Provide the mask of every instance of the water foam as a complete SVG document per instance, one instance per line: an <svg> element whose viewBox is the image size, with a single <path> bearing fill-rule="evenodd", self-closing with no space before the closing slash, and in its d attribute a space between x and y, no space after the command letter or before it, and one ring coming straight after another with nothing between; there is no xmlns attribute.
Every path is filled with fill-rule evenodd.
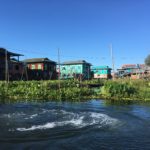
<svg viewBox="0 0 150 150"><path fill-rule="evenodd" d="M29 128L17 128L18 131L30 131L40 129L45 129L54 128L55 127L55 123L51 122L53 123L47 123L43 125L35 125Z"/></svg>
<svg viewBox="0 0 150 150"><path fill-rule="evenodd" d="M93 125L99 127L97 128L108 126L112 127L120 122L116 119L109 116L105 114L93 112L79 112L77 113L69 112L62 110L64 111L59 111L64 115L63 120L59 121L48 122L48 123L40 125L34 125L29 128L18 128L15 130L22 131L26 131L39 130L55 128L55 127L68 126L66 125L72 126L78 128L82 128L87 126L91 126ZM59 117L58 120L60 119Z"/></svg>
<svg viewBox="0 0 150 150"><path fill-rule="evenodd" d="M96 124L100 127L107 126L113 126L117 124L118 122L119 124L119 120L111 117L105 114L97 113L92 113L90 114L92 119L93 119L93 122L90 124Z"/></svg>
<svg viewBox="0 0 150 150"><path fill-rule="evenodd" d="M29 117L25 117L25 119L32 119L38 116L38 114L35 114L31 115Z"/></svg>

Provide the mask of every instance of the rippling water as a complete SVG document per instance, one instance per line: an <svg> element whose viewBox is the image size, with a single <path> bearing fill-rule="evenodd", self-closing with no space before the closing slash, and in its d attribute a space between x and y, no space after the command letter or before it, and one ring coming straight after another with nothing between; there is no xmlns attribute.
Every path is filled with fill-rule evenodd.
<svg viewBox="0 0 150 150"><path fill-rule="evenodd" d="M13 150L28 149L39 149L43 150L46 149L59 150L57 149L66 150L76 149L79 150L91 150L108 149L112 150L133 149L131 150L138 149L143 150L150 149L150 106L134 104L130 105L116 105L108 104L101 100L91 100L91 101L76 103L54 103L54 102L38 104L30 103L23 104L23 103L5 105L3 104L0 105L0 149L9 149Z"/></svg>

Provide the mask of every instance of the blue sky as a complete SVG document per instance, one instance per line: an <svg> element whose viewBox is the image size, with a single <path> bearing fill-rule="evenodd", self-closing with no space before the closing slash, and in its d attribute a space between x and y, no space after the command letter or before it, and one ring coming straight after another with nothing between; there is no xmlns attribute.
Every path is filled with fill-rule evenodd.
<svg viewBox="0 0 150 150"><path fill-rule="evenodd" d="M57 61L57 50L60 49L60 61L76 60L83 59L95 65L107 65L111 66L110 45L112 42L115 61L115 68L119 68L122 64L143 63L145 58L150 52L150 0L0 0L0 46L14 52L20 53L26 55L20 59L47 57L52 60Z"/></svg>

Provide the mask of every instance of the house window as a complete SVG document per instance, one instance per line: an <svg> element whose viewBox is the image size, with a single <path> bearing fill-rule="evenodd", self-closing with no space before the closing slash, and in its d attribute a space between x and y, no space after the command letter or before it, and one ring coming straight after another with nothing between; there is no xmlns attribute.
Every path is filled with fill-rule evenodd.
<svg viewBox="0 0 150 150"><path fill-rule="evenodd" d="M40 64L38 64L38 70L41 70L42 69L42 65Z"/></svg>
<svg viewBox="0 0 150 150"><path fill-rule="evenodd" d="M35 65L33 63L31 66L31 69L35 69Z"/></svg>

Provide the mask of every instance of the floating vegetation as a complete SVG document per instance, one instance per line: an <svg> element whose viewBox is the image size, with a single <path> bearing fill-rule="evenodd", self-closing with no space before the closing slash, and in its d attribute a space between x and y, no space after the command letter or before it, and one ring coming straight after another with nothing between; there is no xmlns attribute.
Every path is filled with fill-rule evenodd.
<svg viewBox="0 0 150 150"><path fill-rule="evenodd" d="M142 80L126 80L120 79L115 81L111 80L94 80L84 81L81 83L77 80L63 80L57 81L59 80L39 81L14 81L7 83L7 84L3 81L0 82L0 101L3 102L29 101L77 101L95 98L100 98L116 100L142 100L146 101L150 100L150 81ZM87 85L94 85L99 83L100 87L92 88Z"/></svg>

